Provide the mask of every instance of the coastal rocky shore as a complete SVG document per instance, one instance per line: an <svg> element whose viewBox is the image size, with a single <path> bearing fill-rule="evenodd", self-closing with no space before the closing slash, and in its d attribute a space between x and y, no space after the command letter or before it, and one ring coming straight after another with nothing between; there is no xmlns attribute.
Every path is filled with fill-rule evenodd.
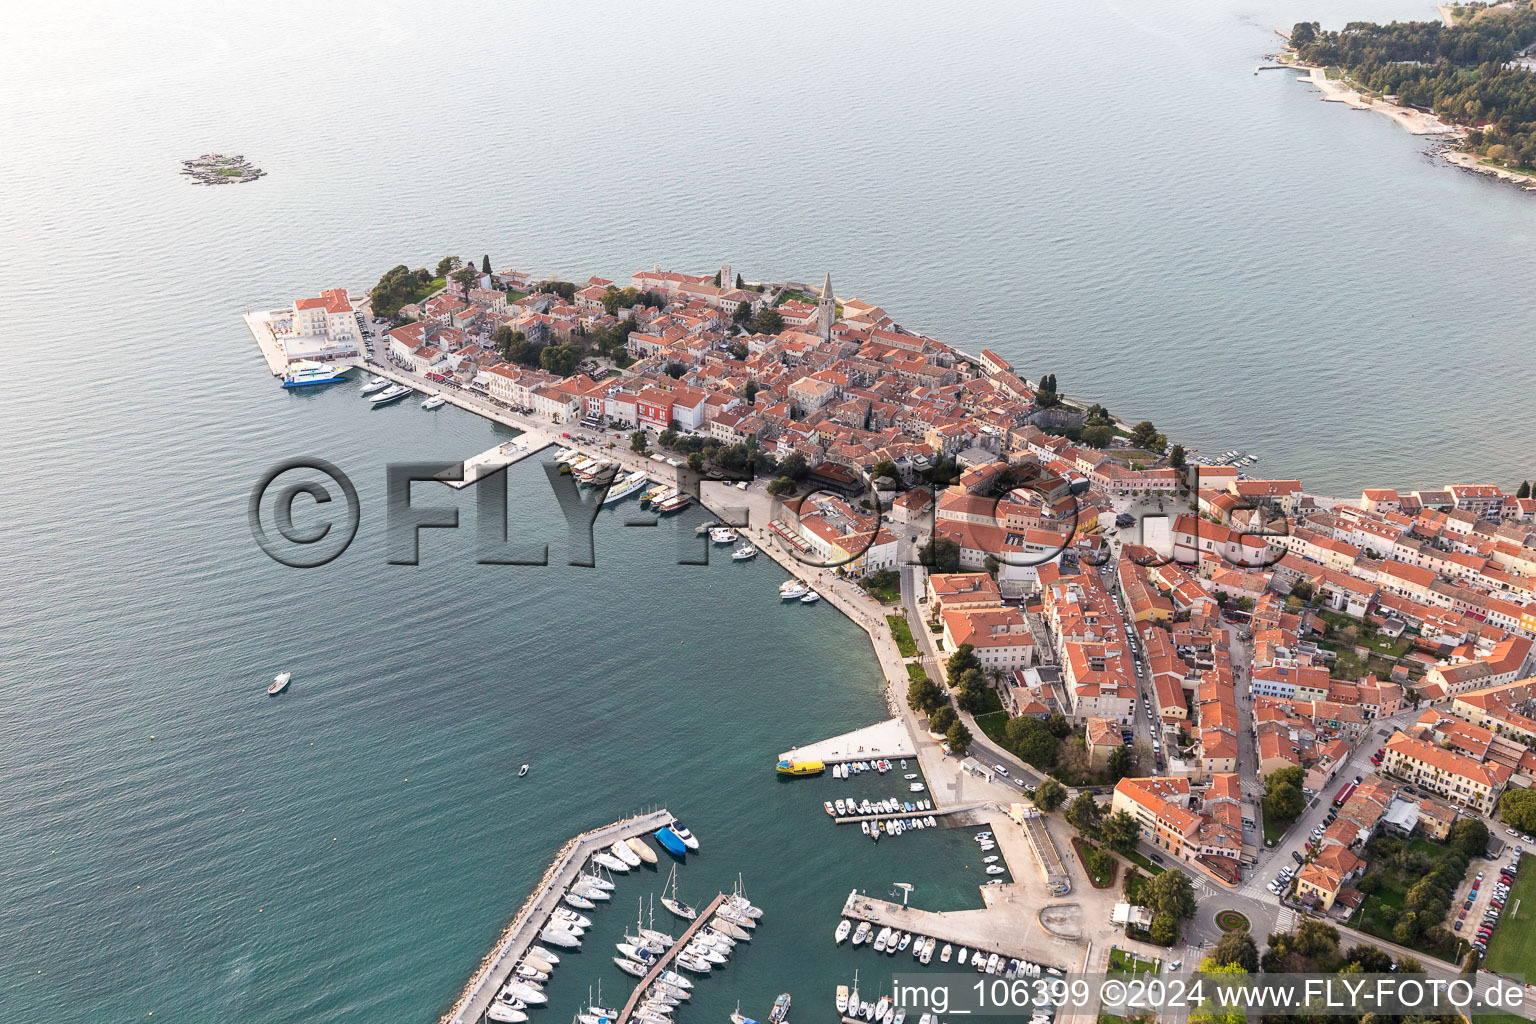
<svg viewBox="0 0 1536 1024"><path fill-rule="evenodd" d="M182 161L182 174L189 176L198 184L215 185L250 182L265 176L266 172L254 166L241 155L205 154L199 157Z"/></svg>

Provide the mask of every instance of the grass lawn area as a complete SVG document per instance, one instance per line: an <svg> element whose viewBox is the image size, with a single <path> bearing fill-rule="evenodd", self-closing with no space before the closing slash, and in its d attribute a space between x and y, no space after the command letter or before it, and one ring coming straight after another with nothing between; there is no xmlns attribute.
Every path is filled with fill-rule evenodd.
<svg viewBox="0 0 1536 1024"><path fill-rule="evenodd" d="M886 618L899 651L903 657L910 657L918 654L918 649L908 624L904 616L891 615Z"/></svg>
<svg viewBox="0 0 1536 1024"><path fill-rule="evenodd" d="M920 664L912 663L906 665L910 680L914 682L928 678L926 673Z"/></svg>
<svg viewBox="0 0 1536 1024"><path fill-rule="evenodd" d="M984 698L984 707L976 713L977 717L988 714L1003 713L1003 709L1000 697L996 690L990 686L981 690Z"/></svg>
<svg viewBox="0 0 1536 1024"><path fill-rule="evenodd" d="M505 294L506 294L508 302L516 302L528 294L514 289L508 289Z"/></svg>
<svg viewBox="0 0 1536 1024"><path fill-rule="evenodd" d="M1161 866L1154 864L1145 856L1134 850L1121 855L1150 875L1161 874L1165 869Z"/></svg>
<svg viewBox="0 0 1536 1024"><path fill-rule="evenodd" d="M1263 829L1266 842L1273 842L1278 843L1282 837L1286 833L1293 822L1273 821L1266 815L1263 824Z"/></svg>
<svg viewBox="0 0 1536 1024"><path fill-rule="evenodd" d="M1109 974L1125 974L1160 973L1163 965L1162 961L1156 958L1146 958L1138 956L1129 951L1116 948L1111 950L1109 962Z"/></svg>
<svg viewBox="0 0 1536 1024"><path fill-rule="evenodd" d="M1519 874L1496 929L1483 964L1491 971L1508 974L1529 974L1536 960L1531 950L1536 949L1536 880L1536 871L1524 870Z"/></svg>
<svg viewBox="0 0 1536 1024"><path fill-rule="evenodd" d="M1006 733L1006 727L1009 720L1008 716L1002 711L984 713L974 716L976 723L987 737L1008 749Z"/></svg>
<svg viewBox="0 0 1536 1024"><path fill-rule="evenodd" d="M899 579L894 583L870 588L866 588L866 592L883 603L894 603L900 601Z"/></svg>

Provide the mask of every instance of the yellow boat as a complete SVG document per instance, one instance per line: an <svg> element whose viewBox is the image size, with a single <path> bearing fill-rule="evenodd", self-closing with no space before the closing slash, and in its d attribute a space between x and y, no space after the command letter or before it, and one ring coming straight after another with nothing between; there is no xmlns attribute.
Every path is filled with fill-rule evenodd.
<svg viewBox="0 0 1536 1024"><path fill-rule="evenodd" d="M782 760L777 763L776 769L779 774L793 776L815 775L822 773L825 769L825 763L819 760L798 761L794 760Z"/></svg>

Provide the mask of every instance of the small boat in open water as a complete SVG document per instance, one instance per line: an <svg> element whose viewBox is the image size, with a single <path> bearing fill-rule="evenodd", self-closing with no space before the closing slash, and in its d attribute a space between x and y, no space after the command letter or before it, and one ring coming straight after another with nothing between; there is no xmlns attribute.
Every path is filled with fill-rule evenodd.
<svg viewBox="0 0 1536 1024"><path fill-rule="evenodd" d="M275 677L267 689L268 696L274 696L279 694L286 690L291 680L292 672L283 672Z"/></svg>

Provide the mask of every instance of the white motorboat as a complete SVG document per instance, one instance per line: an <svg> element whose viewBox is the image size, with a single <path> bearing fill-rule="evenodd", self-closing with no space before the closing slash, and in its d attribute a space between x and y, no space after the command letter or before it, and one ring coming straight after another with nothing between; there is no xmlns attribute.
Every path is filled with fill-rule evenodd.
<svg viewBox="0 0 1536 1024"><path fill-rule="evenodd" d="M520 964L515 969L515 976L520 979L539 982L547 981L549 977L549 973L545 972L526 964Z"/></svg>
<svg viewBox="0 0 1536 1024"><path fill-rule="evenodd" d="M888 926L883 926L877 935L873 947L876 952L884 952L892 937L892 929Z"/></svg>
<svg viewBox="0 0 1536 1024"><path fill-rule="evenodd" d="M986 867L986 873L993 875L1003 874L1006 869L999 865L993 864Z"/></svg>
<svg viewBox="0 0 1536 1024"><path fill-rule="evenodd" d="M969 952L967 947L961 946L959 949L957 956L957 964L962 965L966 963Z"/></svg>
<svg viewBox="0 0 1536 1024"><path fill-rule="evenodd" d="M594 903L585 897L572 891L567 891L562 898L565 903L570 906L579 909L594 909Z"/></svg>
<svg viewBox="0 0 1536 1024"><path fill-rule="evenodd" d="M612 897L611 892L596 886L588 884L587 879L581 879L572 885L571 892L593 903L610 901Z"/></svg>
<svg viewBox="0 0 1536 1024"><path fill-rule="evenodd" d="M941 963L948 963L951 959L953 948L951 944L947 943L941 949L939 956Z"/></svg>
<svg viewBox="0 0 1536 1024"><path fill-rule="evenodd" d="M275 676L272 682L267 689L267 695L272 696L280 694L289 686L292 676L292 672L284 672Z"/></svg>
<svg viewBox="0 0 1536 1024"><path fill-rule="evenodd" d="M993 864L999 860L999 856L994 854L983 858L983 864Z"/></svg>
<svg viewBox="0 0 1536 1024"><path fill-rule="evenodd" d="M656 864L658 859L655 852L642 837L632 837L626 840L626 845L647 864Z"/></svg>
<svg viewBox="0 0 1536 1024"><path fill-rule="evenodd" d="M641 858L622 841L616 841L607 849L610 854L632 868L641 866Z"/></svg>
<svg viewBox="0 0 1536 1024"><path fill-rule="evenodd" d="M623 957L613 957L612 960L620 969L633 976L638 977L643 977L650 971L645 965Z"/></svg>
<svg viewBox="0 0 1536 1024"><path fill-rule="evenodd" d="M734 549L732 553L733 560L741 561L753 559L757 553L757 549L751 543L743 542Z"/></svg>
<svg viewBox="0 0 1536 1024"><path fill-rule="evenodd" d="M702 946L697 943L691 943L684 950L685 954L705 961L713 965L724 965L727 961L726 955L708 946Z"/></svg>
<svg viewBox="0 0 1536 1024"><path fill-rule="evenodd" d="M390 382L387 378L380 376L376 376L369 381L359 389L360 394L367 395L381 390L389 386Z"/></svg>
<svg viewBox="0 0 1536 1024"><path fill-rule="evenodd" d="M909 784L909 791L915 793L924 792L926 788L922 782L913 782Z"/></svg>
<svg viewBox="0 0 1536 1024"><path fill-rule="evenodd" d="M625 873L630 870L629 865L608 853L599 852L592 857L593 862L614 872Z"/></svg>
<svg viewBox="0 0 1536 1024"><path fill-rule="evenodd" d="M578 883L585 886L611 892L615 889L615 884L610 880L596 873L579 875Z"/></svg>
<svg viewBox="0 0 1536 1024"><path fill-rule="evenodd" d="M693 989L693 982L689 979L673 971L668 970L663 972L658 977L658 981L686 991Z"/></svg>
<svg viewBox="0 0 1536 1024"><path fill-rule="evenodd" d="M722 904L716 911L716 919L746 929L755 929L756 921L727 904Z"/></svg>
<svg viewBox="0 0 1536 1024"><path fill-rule="evenodd" d="M834 938L835 944L839 945L848 938L852 930L852 922L844 917L840 922L835 931ZM846 998L846 990L844 990L844 995Z"/></svg>
<svg viewBox="0 0 1536 1024"><path fill-rule="evenodd" d="M857 926L852 937L852 944L855 948L867 940L872 927L870 923L866 921L861 921Z"/></svg>
<svg viewBox="0 0 1536 1024"><path fill-rule="evenodd" d="M528 1014L522 1010L498 1001L493 1001L486 1011L486 1018L491 1021L495 1021L501 1024L523 1024L529 1020Z"/></svg>
<svg viewBox="0 0 1536 1024"><path fill-rule="evenodd" d="M536 983L523 981L514 981L502 990L503 995L512 997L531 1006L547 1003L548 999L544 992Z"/></svg>
<svg viewBox="0 0 1536 1024"><path fill-rule="evenodd" d="M737 912L744 915L754 921L760 919L763 915L762 910L750 903L738 888L727 900L727 905Z"/></svg>
<svg viewBox="0 0 1536 1024"><path fill-rule="evenodd" d="M677 956L676 963L685 970L698 974L708 974L713 968L709 962L684 953Z"/></svg>
<svg viewBox="0 0 1536 1024"><path fill-rule="evenodd" d="M849 1003L849 990L847 985L838 985L836 992L835 1006L840 1015L846 1013Z"/></svg>
<svg viewBox="0 0 1536 1024"><path fill-rule="evenodd" d="M913 937L911 933L902 932L895 948L900 950L904 950L908 948L912 941Z"/></svg>
<svg viewBox="0 0 1536 1024"><path fill-rule="evenodd" d="M578 948L581 944L581 937L570 930L550 924L543 929L540 934L541 940L562 948Z"/></svg>
<svg viewBox="0 0 1536 1024"><path fill-rule="evenodd" d="M552 920L557 919L566 923L562 925L570 930L585 929L591 927L591 919L572 910L557 907L552 913Z"/></svg>
<svg viewBox="0 0 1536 1024"><path fill-rule="evenodd" d="M818 602L822 599L819 594L813 591L809 591L800 597L800 603L809 604Z"/></svg>
<svg viewBox="0 0 1536 1024"><path fill-rule="evenodd" d="M687 849L694 851L699 849L699 841L680 821L674 818L669 826L672 831L684 844Z"/></svg>
<svg viewBox="0 0 1536 1024"><path fill-rule="evenodd" d="M440 395L433 395L424 401L420 406L425 410L431 411L441 407L446 404L446 399Z"/></svg>
<svg viewBox="0 0 1536 1024"><path fill-rule="evenodd" d="M530 766L527 764L522 764L517 774L519 778L522 777L528 773Z"/></svg>
<svg viewBox="0 0 1536 1024"><path fill-rule="evenodd" d="M738 540L739 536L735 530L728 526L721 525L709 529L709 537L712 543L719 544L733 544Z"/></svg>
<svg viewBox="0 0 1536 1024"><path fill-rule="evenodd" d="M922 963L927 964L931 963L936 945L936 941L933 937L928 937L925 942L924 947L919 958Z"/></svg>
<svg viewBox="0 0 1536 1024"><path fill-rule="evenodd" d="M782 600L792 600L801 599L810 592L808 588L798 580L790 579L779 586L779 593Z"/></svg>
<svg viewBox="0 0 1536 1024"><path fill-rule="evenodd" d="M554 953L538 946L532 946L525 955L525 959L536 959L556 967L560 962L560 957Z"/></svg>
<svg viewBox="0 0 1536 1024"><path fill-rule="evenodd" d="M403 398L413 390L405 385L395 384L376 394L368 396L370 403L376 407L390 404Z"/></svg>

